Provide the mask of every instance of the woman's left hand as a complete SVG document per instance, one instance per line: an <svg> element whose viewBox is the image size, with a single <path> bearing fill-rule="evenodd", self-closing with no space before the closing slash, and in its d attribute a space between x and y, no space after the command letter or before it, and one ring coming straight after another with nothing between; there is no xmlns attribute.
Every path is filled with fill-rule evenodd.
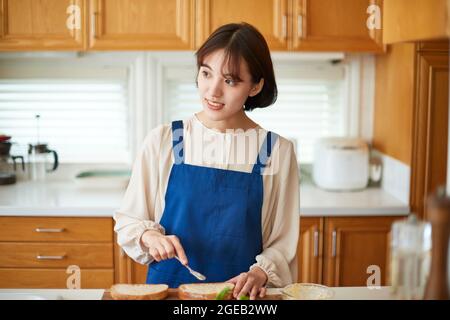
<svg viewBox="0 0 450 320"><path fill-rule="evenodd" d="M264 286L267 281L267 276L265 272L261 268L257 267L253 267L249 272L244 272L233 278L225 282L228 282L235 284L235 286L233 293L233 298L238 298L246 295L250 297L250 300L255 300L258 295L262 298L266 295L266 289Z"/></svg>

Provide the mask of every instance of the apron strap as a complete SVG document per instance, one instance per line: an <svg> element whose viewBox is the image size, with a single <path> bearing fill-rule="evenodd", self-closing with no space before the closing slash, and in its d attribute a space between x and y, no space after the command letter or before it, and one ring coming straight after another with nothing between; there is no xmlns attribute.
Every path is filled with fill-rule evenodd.
<svg viewBox="0 0 450 320"><path fill-rule="evenodd" d="M269 131L266 136L258 155L257 160L253 167L252 173L257 173L261 174L264 167L266 167L268 160L269 159L274 145L278 137L279 136L275 133Z"/></svg>
<svg viewBox="0 0 450 320"><path fill-rule="evenodd" d="M184 153L183 132L183 122L182 120L172 121L172 140L173 146L174 162L175 164L179 164L184 163Z"/></svg>

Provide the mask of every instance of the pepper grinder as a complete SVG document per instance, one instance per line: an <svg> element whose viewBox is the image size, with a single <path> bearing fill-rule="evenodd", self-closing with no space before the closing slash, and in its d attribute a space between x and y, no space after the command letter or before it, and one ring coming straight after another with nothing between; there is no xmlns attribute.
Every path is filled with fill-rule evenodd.
<svg viewBox="0 0 450 320"><path fill-rule="evenodd" d="M449 300L448 276L447 272L448 266L448 248L450 233L450 198L445 195L445 189L440 188L436 194L430 197L427 204L428 210L428 218L432 226L432 253L430 273L426 287L424 299L429 300Z"/></svg>

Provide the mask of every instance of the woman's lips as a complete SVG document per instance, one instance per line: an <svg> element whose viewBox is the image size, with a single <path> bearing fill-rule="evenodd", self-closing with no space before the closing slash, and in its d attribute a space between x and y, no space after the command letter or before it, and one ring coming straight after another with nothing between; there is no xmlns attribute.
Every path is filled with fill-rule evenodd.
<svg viewBox="0 0 450 320"><path fill-rule="evenodd" d="M222 109L224 106L224 104L215 102L213 102L205 98L205 102L206 101L209 108L216 111Z"/></svg>

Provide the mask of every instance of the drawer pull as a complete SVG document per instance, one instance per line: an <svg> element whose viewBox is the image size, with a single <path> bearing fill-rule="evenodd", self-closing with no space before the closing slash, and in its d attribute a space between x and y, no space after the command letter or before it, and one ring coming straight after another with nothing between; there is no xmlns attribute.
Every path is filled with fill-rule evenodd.
<svg viewBox="0 0 450 320"><path fill-rule="evenodd" d="M314 257L318 257L319 245L319 233L316 229L314 232L314 254L313 252Z"/></svg>
<svg viewBox="0 0 450 320"><path fill-rule="evenodd" d="M36 228L35 231L41 233L60 233L65 231L65 229L63 228Z"/></svg>
<svg viewBox="0 0 450 320"><path fill-rule="evenodd" d="M336 250L337 242L336 244L337 240L337 235L336 230L333 230L332 235L332 257L336 257Z"/></svg>
<svg viewBox="0 0 450 320"><path fill-rule="evenodd" d="M298 38L303 38L303 17L302 15L298 15L297 20L297 25L298 31L297 29L298 34Z"/></svg>
<svg viewBox="0 0 450 320"><path fill-rule="evenodd" d="M41 255L37 255L36 259L37 258L39 260L61 260L65 258L65 255L57 256L51 256Z"/></svg>

